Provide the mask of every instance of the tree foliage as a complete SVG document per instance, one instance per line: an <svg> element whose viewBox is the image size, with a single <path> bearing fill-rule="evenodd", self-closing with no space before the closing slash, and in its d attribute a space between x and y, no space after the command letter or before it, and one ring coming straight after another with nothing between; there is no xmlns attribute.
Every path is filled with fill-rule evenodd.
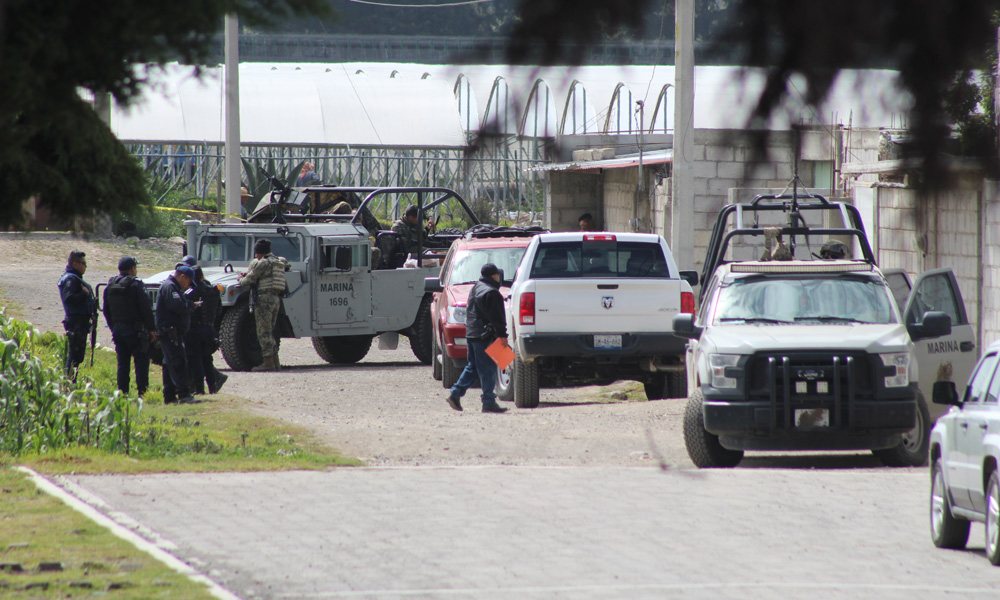
<svg viewBox="0 0 1000 600"><path fill-rule="evenodd" d="M228 13L236 11L244 24L257 27L273 26L276 22L311 14L327 18L331 13L325 0L173 0L168 5L141 0L0 0L0 81L4 81L0 99L0 186L5 196L0 205L0 226L20 223L22 202L33 196L63 218L91 214L94 209L111 210L149 203L141 167L81 97L81 87L99 95L109 94L124 105L135 100L149 82L149 72L135 65L154 65L176 60L190 64L201 64Z"/></svg>
<svg viewBox="0 0 1000 600"><path fill-rule="evenodd" d="M754 107L750 124L767 122L789 93L791 78L803 76L808 84L807 101L816 106L827 97L840 70L878 64L899 71L902 86L914 101L909 116L910 143L905 151L923 164L923 183L936 187L947 181L942 155L953 130L977 133L976 152L987 152L988 164L996 164L995 126L992 117L992 94L982 96L987 114L977 116L969 84L972 70L996 71L997 26L991 19L1000 6L999 0L879 0L697 0L696 5L696 31L700 30L697 19L712 18L711 28L701 31L716 43L738 47L744 65L768 69L767 82ZM592 43L601 30L617 27L638 29L640 17L653 0L520 0L521 22L511 31L511 61L523 62L530 47L544 43L543 64L563 60L565 42ZM758 149L766 147L767 131L757 130ZM981 142L989 138L988 148Z"/></svg>

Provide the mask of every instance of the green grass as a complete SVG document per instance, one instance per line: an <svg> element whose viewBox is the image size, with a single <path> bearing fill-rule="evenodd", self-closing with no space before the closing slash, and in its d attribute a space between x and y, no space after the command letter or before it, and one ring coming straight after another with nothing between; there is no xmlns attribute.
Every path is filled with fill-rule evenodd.
<svg viewBox="0 0 1000 600"><path fill-rule="evenodd" d="M0 549L0 563L19 565L22 572L11 572L10 567L0 572L0 596L8 600L47 598L78 598L106 595L119 600L168 598L199 599L212 598L205 586L173 571L165 565L58 500L41 491L24 475L9 468L0 469ZM38 572L39 563L61 562L63 571Z"/></svg>

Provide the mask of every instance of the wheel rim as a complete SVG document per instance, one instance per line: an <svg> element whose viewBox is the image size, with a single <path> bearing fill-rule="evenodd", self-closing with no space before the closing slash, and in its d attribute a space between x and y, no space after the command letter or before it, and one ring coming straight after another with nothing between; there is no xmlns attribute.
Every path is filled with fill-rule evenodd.
<svg viewBox="0 0 1000 600"><path fill-rule="evenodd" d="M988 556L996 556L998 543L1000 543L1000 480L995 477L991 479L991 485L987 497L986 534L986 548Z"/></svg>
<svg viewBox="0 0 1000 600"><path fill-rule="evenodd" d="M931 496L931 520L932 532L936 538L938 538L944 522L946 506L945 489L943 478L943 473L939 468L935 470L932 487Z"/></svg>
<svg viewBox="0 0 1000 600"><path fill-rule="evenodd" d="M924 435L924 429L922 416L918 410L915 427L902 435L902 444L904 449L910 453L915 453L920 449Z"/></svg>
<svg viewBox="0 0 1000 600"><path fill-rule="evenodd" d="M497 384L499 388L506 389L510 387L511 383L511 379L510 375L511 367L513 363L504 369L497 369Z"/></svg>

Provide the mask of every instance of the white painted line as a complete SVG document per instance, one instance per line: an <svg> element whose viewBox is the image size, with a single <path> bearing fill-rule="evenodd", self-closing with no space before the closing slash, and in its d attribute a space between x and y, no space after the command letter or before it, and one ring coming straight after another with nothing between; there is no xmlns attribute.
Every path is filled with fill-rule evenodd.
<svg viewBox="0 0 1000 600"><path fill-rule="evenodd" d="M975 594L996 597L997 588L970 588L947 586L892 584L858 584L827 582L775 583L747 582L743 583L692 582L688 583L619 584L576 586L538 586L479 588L394 589L372 590L350 590L323 592L278 594L277 598L343 598L389 596L393 597L410 596L442 596L457 595L479 597L498 595L502 597L513 597L531 594L550 596L555 593L598 592L670 591L747 590L771 590L777 593L795 590L828 592L832 590L842 590L846 592L877 591L931 592L945 594Z"/></svg>
<svg viewBox="0 0 1000 600"><path fill-rule="evenodd" d="M93 521L107 528L116 536L128 542L162 562L170 568L196 582L206 585L211 595L222 600L242 600L237 596L207 576L199 572L183 561L115 521L92 506L28 467L14 467L29 476L38 488L59 499ZM107 506L102 500L90 494L86 495L99 506Z"/></svg>

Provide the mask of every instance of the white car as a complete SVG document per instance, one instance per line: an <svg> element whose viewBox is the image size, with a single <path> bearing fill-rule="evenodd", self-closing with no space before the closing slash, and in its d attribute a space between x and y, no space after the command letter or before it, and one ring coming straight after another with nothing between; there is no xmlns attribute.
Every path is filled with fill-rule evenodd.
<svg viewBox="0 0 1000 600"><path fill-rule="evenodd" d="M951 406L947 413L939 418L931 434L930 448L931 468L930 518L932 541L939 548L964 548L967 542L972 521L985 523L985 553L992 565L1000 565L1000 445L1000 342L994 342L984 353L962 395L958 395L953 382L934 383L933 402Z"/></svg>

